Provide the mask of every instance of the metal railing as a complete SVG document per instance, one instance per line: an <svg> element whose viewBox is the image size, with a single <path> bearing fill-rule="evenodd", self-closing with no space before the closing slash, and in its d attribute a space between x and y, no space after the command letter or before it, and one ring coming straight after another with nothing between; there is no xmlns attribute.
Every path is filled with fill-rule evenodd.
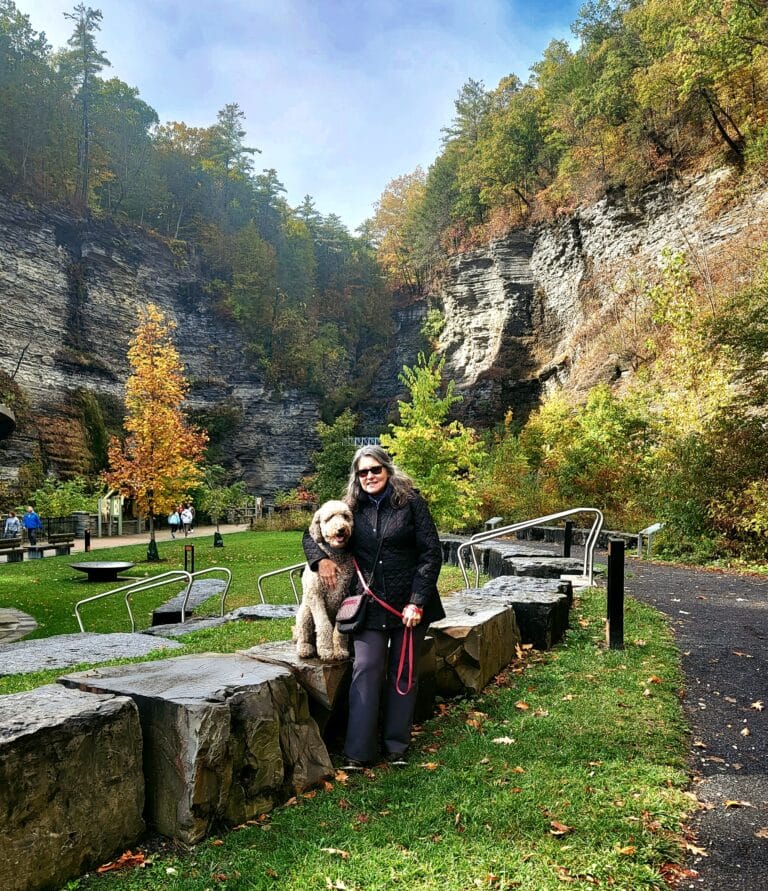
<svg viewBox="0 0 768 891"><path fill-rule="evenodd" d="M300 603L300 597L296 585L294 575L305 568L307 562L303 562L264 573L257 578L257 588L261 599L261 603L265 604L266 602L262 588L262 581L267 578L276 576L285 573L289 573L289 579L293 592L296 603Z"/></svg>
<svg viewBox="0 0 768 891"><path fill-rule="evenodd" d="M220 615L224 616L224 602L230 586L232 574L228 568L222 567L211 567L192 573L182 570L172 570L153 577L138 580L81 600L75 605L74 611L81 632L85 632L80 610L80 606L120 593L124 593L126 606L131 625L131 631L136 632L136 625L130 602L132 595L141 591L163 586L183 580L187 581L181 611L181 623L186 622L186 611L192 586L193 580L202 575L217 572L225 573L227 577L225 587L221 595Z"/></svg>
<svg viewBox="0 0 768 891"><path fill-rule="evenodd" d="M595 518L585 543L582 578L588 584L592 584L593 574L593 554L604 520L602 512L595 508L578 507L531 520L519 522L511 525L477 533L470 538L467 542L463 542L457 549L457 557L466 588L470 587L468 576L464 561L463 552L468 549L471 555L475 574L475 588L479 585L480 570L474 545L512 533L580 513L587 513L594 514Z"/></svg>

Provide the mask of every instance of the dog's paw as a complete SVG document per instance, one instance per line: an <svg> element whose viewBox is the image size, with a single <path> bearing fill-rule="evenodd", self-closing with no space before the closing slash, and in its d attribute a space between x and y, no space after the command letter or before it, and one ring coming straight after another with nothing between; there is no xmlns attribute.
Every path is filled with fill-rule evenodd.
<svg viewBox="0 0 768 891"><path fill-rule="evenodd" d="M312 658L316 655L314 647L311 644L303 643L297 645L297 655L301 658L305 659L308 658Z"/></svg>
<svg viewBox="0 0 768 891"><path fill-rule="evenodd" d="M336 657L333 650L323 649L318 649L318 658L322 661L328 662L329 661L333 661Z"/></svg>
<svg viewBox="0 0 768 891"><path fill-rule="evenodd" d="M345 648L334 649L333 659L338 660L343 660L349 658L349 651Z"/></svg>

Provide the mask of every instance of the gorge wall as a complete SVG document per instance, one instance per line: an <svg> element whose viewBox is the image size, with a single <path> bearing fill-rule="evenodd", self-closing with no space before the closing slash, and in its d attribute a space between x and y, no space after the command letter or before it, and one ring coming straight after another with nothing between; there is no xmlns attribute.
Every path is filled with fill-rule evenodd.
<svg viewBox="0 0 768 891"><path fill-rule="evenodd" d="M764 238L768 210L768 190L739 195L724 169L688 181L650 187L637 200L611 195L557 222L513 233L484 249L461 255L452 261L442 288L435 298L447 320L440 342L446 356L445 377L455 380L464 400L457 409L464 420L484 426L498 421L509 407L523 419L548 389L561 385L580 393L601 381L616 381L631 370L633 349L621 330L621 319L631 295L630 279L652 280L658 272L664 248L685 252L700 273L723 261L723 254L738 242Z"/></svg>
<svg viewBox="0 0 768 891"><path fill-rule="evenodd" d="M215 457L246 483L250 492L268 496L278 488L290 488L307 468L308 456L317 446L315 428L319 415L317 399L291 390L276 395L243 360L243 346L236 324L217 315L204 289L195 258L182 247L176 252L143 231L102 221L77 219L64 213L34 209L0 198L0 385L11 392L18 424L14 435L0 443L0 480L14 482L25 468L39 466L56 475L87 472L93 443L104 421L119 429L123 413L124 383L128 373L127 346L136 325L138 307L152 301L177 325L176 340L191 387L189 405L204 424L217 429L220 442Z"/></svg>
<svg viewBox="0 0 768 891"><path fill-rule="evenodd" d="M214 310L195 258L183 244L172 247L144 232L105 221L80 220L59 211L34 209L0 198L0 393L11 393L18 422L14 435L0 442L0 481L13 482L31 466L61 475L85 472L105 425L120 429L127 347L140 305L152 300L177 324L176 339L191 387L190 404L199 422L214 432L218 443L214 457L256 494L269 496L296 483L317 446L318 399L297 391L272 392L258 373L245 364L238 326ZM686 251L700 270L719 262L723 251L740 240L766 239L768 190L737 196L726 171L716 171L687 182L650 188L635 201L613 194L558 221L512 233L482 249L455 257L431 303L442 307L447 322L439 343L446 357L445 375L465 397L456 411L464 420L483 427L497 422L510 407L522 419L550 388L561 386L580 394L599 381L617 381L632 370L633 353L617 322L626 307L631 277L652 277L665 247ZM392 351L382 366L369 399L357 408L362 434L376 435L392 420L403 389L397 375L426 347L420 331L427 305L423 302L396 311Z"/></svg>

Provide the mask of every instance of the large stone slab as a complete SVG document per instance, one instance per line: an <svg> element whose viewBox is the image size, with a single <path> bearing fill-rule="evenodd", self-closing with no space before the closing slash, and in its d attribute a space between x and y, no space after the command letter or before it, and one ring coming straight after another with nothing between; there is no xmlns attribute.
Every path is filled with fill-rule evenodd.
<svg viewBox="0 0 768 891"><path fill-rule="evenodd" d="M546 579L503 576L492 579L479 589L475 589L465 592L466 596L499 599L514 609L520 633L522 643L531 643L536 649L547 650L561 640L568 627L570 605L572 601L572 583Z"/></svg>
<svg viewBox="0 0 768 891"><path fill-rule="evenodd" d="M159 638L152 638L141 634L125 633L102 634L94 633L75 633L12 643L0 646L0 676L44 670L54 668L66 668L80 664L104 662L119 658L144 656L159 649L179 649L183 645L175 641Z"/></svg>
<svg viewBox="0 0 768 891"><path fill-rule="evenodd" d="M515 657L515 645L520 643L520 635L513 608L490 597L465 596L462 591L444 599L446 618L431 624L429 633L435 641L436 677L437 690L440 694L450 696L466 692L477 693Z"/></svg>
<svg viewBox="0 0 768 891"><path fill-rule="evenodd" d="M226 588L226 582L221 579L195 579L192 584L187 601L185 618L189 619L194 614L200 606L213 597L219 598ZM152 626L171 625L182 623L182 610L186 594L186 587L182 592L155 609L152 615Z"/></svg>
<svg viewBox="0 0 768 891"><path fill-rule="evenodd" d="M87 694L51 684L25 693L0 696L0 881L2 891L17 891L64 886L66 882L132 846L143 831L144 780L142 773L142 737L136 705L126 697Z"/></svg>
<svg viewBox="0 0 768 891"><path fill-rule="evenodd" d="M217 821L238 824L270 809L290 794L308 788L332 772L331 762L315 721L310 716L306 694L286 667L261 663L244 655L204 654L154 662L96 669L59 679L68 686L96 692L110 692L130 696L138 706L144 738L144 772L147 790L147 819L160 833L191 845L203 838Z"/></svg>

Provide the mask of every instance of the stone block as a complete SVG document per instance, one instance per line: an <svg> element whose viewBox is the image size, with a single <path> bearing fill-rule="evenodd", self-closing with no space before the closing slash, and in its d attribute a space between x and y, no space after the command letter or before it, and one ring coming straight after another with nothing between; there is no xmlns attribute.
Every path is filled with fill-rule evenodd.
<svg viewBox="0 0 768 891"><path fill-rule="evenodd" d="M443 599L447 617L431 624L429 633L435 641L436 679L437 692L449 696L465 693L477 693L515 657L515 647L521 640L513 608L490 597L465 596L462 591Z"/></svg>
<svg viewBox="0 0 768 891"><path fill-rule="evenodd" d="M5 891L26 891L63 886L67 881L108 860L134 844L143 831L144 781L142 770L142 737L136 705L127 697L87 694L50 684L25 693L0 696L0 833L3 842L0 857L0 887Z"/></svg>
<svg viewBox="0 0 768 891"><path fill-rule="evenodd" d="M203 838L217 821L238 824L270 809L289 795L312 786L333 772L331 762L315 721L310 716L306 694L288 669L259 662L244 655L205 654L179 657L156 662L95 669L59 679L68 686L96 692L110 692L130 696L138 707L144 738L144 770L147 792L147 820L162 834L191 845Z"/></svg>
<svg viewBox="0 0 768 891"><path fill-rule="evenodd" d="M468 597L497 598L514 609L522 643L531 643L536 649L547 650L561 640L568 627L570 605L572 601L572 587L570 583L555 580L507 576L492 579L481 588L465 592Z"/></svg>
<svg viewBox="0 0 768 891"><path fill-rule="evenodd" d="M345 727L348 709L348 693L351 674L351 660L347 659L330 662L322 661L316 658L303 659L297 655L296 644L290 641L281 641L261 644L244 651L243 655L261 662L282 666L291 672L309 696L309 710L328 744L332 737L338 735L340 728Z"/></svg>

